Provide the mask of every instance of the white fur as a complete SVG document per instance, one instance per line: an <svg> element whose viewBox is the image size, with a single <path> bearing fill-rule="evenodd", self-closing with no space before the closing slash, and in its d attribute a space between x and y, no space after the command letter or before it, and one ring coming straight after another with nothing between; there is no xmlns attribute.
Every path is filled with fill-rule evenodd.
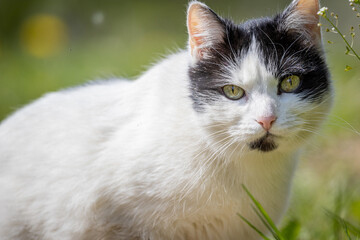
<svg viewBox="0 0 360 240"><path fill-rule="evenodd" d="M242 239L247 240L258 239L258 235L237 216L239 212L263 231L267 231L251 207L251 202L241 187L245 184L274 220L278 222L286 209L293 174L299 149L310 134L308 127L315 128L323 121L318 117L312 120L310 116L322 116L327 113L330 105L330 98L319 105L301 100L294 94L277 95L276 79L265 69L254 44L239 67L232 67L233 75L228 81L245 89L247 96L240 101L231 101L225 98L216 105L208 105L202 114L193 110L187 71L193 59L187 51L172 55L152 68L136 81L113 80L49 94L18 111L0 125L0 239L44 239L48 240L65 239L97 240L102 239ZM282 137L276 140L280 148L268 153L252 151L248 148L248 143L264 135L264 131L256 121L256 117L274 114L278 117L271 132Z"/></svg>

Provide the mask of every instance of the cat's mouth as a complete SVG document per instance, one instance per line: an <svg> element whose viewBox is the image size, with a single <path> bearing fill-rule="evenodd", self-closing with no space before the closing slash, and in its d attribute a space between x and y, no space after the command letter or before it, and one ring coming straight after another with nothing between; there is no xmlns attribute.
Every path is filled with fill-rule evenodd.
<svg viewBox="0 0 360 240"><path fill-rule="evenodd" d="M268 132L264 135L264 136L248 144L251 150L256 150L264 152L269 152L274 150L279 146L275 143L274 139L276 136Z"/></svg>

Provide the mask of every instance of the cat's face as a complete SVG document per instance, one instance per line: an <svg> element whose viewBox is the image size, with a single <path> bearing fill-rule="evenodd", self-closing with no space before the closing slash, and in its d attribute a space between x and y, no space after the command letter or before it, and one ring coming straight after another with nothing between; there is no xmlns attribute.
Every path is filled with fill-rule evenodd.
<svg viewBox="0 0 360 240"><path fill-rule="evenodd" d="M332 94L328 71L322 53L320 45L320 32L317 26L318 19L316 14L319 6L317 0L295 0L283 13L271 18L252 20L240 25L236 25L219 17L205 5L197 2L191 4L188 13L189 45L190 53L193 58L193 63L189 70L193 103L194 108L201 120L204 129L211 144L225 149L230 146L235 151L254 151L267 152L280 151L285 152L294 150L312 134L317 131L318 127L326 116L330 108Z"/></svg>

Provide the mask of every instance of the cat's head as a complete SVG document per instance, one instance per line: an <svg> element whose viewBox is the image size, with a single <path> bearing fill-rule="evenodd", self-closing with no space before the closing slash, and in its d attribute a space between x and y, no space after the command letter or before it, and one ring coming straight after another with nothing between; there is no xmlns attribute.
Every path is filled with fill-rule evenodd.
<svg viewBox="0 0 360 240"><path fill-rule="evenodd" d="M319 4L318 0L294 0L285 11L271 18L254 19L238 25L220 17L203 3L195 2L190 3L187 22L189 37L189 51L191 55L192 63L189 70L191 93L194 108L200 118L204 129L210 142L214 146L224 148L238 146L234 151L285 152L294 150L316 131L330 109L332 97L332 88L321 45L321 34L318 25L318 16Z"/></svg>

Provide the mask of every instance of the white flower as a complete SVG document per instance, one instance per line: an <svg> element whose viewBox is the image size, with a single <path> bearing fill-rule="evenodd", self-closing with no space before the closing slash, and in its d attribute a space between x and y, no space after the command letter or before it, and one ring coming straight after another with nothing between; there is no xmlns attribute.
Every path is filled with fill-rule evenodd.
<svg viewBox="0 0 360 240"><path fill-rule="evenodd" d="M325 16L327 11L328 11L328 8L326 7L322 7L318 12L317 14L320 16Z"/></svg>

